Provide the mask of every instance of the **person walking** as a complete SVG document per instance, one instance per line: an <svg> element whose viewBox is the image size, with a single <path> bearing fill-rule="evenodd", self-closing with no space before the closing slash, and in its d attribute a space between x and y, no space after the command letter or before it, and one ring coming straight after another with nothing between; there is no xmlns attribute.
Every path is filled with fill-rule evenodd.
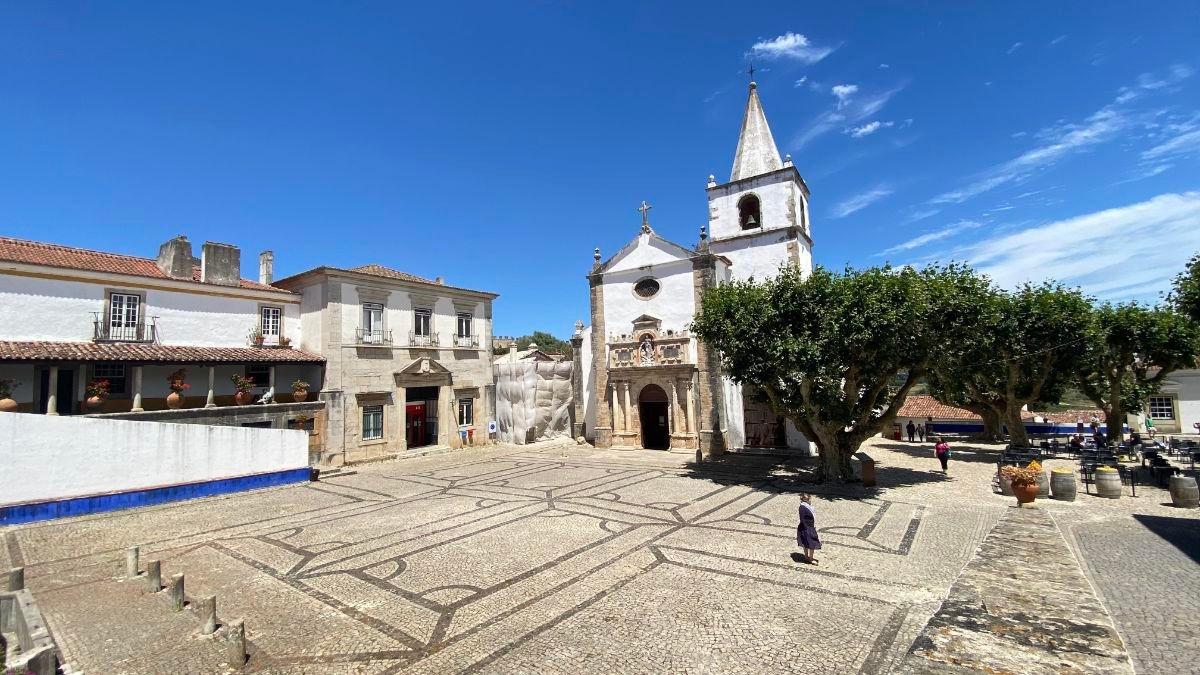
<svg viewBox="0 0 1200 675"><path fill-rule="evenodd" d="M817 566L818 562L813 556L815 551L822 547L815 524L815 512L811 504L811 495L803 492L800 496L799 515L799 523L797 529L797 544L804 549L804 562Z"/></svg>
<svg viewBox="0 0 1200 675"><path fill-rule="evenodd" d="M935 454L941 465L941 470L943 474L948 474L948 463L951 453L949 444L945 442L941 436L935 437Z"/></svg>
<svg viewBox="0 0 1200 675"><path fill-rule="evenodd" d="M1092 414L1090 421L1090 428L1093 435L1094 436L1099 433L1100 424L1100 420L1096 414Z"/></svg>
<svg viewBox="0 0 1200 675"><path fill-rule="evenodd" d="M915 442L916 428L911 418L906 425L906 429L909 442Z"/></svg>
<svg viewBox="0 0 1200 675"><path fill-rule="evenodd" d="M925 422L917 426L917 430L919 438L922 443L925 442L926 436L927 431Z"/></svg>

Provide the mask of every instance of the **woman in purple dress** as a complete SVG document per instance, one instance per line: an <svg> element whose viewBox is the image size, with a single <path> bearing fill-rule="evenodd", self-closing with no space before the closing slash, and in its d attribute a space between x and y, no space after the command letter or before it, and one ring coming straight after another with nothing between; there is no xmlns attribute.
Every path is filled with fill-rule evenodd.
<svg viewBox="0 0 1200 675"><path fill-rule="evenodd" d="M815 513L811 504L811 495L806 493L800 495L799 518L799 524L797 530L797 544L804 549L805 563L817 565L818 561L813 556L815 550L820 549L822 545L819 539L817 530L815 526Z"/></svg>

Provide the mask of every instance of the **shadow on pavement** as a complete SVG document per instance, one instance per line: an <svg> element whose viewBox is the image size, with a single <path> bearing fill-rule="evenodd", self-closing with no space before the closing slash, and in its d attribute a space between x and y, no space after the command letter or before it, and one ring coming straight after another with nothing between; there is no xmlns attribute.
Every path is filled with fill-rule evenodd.
<svg viewBox="0 0 1200 675"><path fill-rule="evenodd" d="M1197 526L1197 521L1192 518L1172 517L1134 514L1134 518L1149 530L1177 548L1195 562L1200 562L1200 530Z"/></svg>
<svg viewBox="0 0 1200 675"><path fill-rule="evenodd" d="M1002 451L998 446L995 450L968 446L961 446L951 443L951 466L955 461L997 464ZM879 443L875 446L892 451L902 453L917 458L928 458L932 465L938 467L932 444L927 444L896 442Z"/></svg>

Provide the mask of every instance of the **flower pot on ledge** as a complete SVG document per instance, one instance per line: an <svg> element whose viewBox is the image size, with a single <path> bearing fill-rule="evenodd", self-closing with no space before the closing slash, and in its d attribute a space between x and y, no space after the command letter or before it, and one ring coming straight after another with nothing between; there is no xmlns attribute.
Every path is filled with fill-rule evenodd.
<svg viewBox="0 0 1200 675"><path fill-rule="evenodd" d="M15 412L19 405L13 398L4 398L0 400L0 412Z"/></svg>
<svg viewBox="0 0 1200 675"><path fill-rule="evenodd" d="M88 408L94 410L100 407L103 402L103 398L99 396L91 396L86 399L86 404Z"/></svg>
<svg viewBox="0 0 1200 675"><path fill-rule="evenodd" d="M307 399L308 395L308 389L293 389L293 400L296 402L303 402Z"/></svg>
<svg viewBox="0 0 1200 675"><path fill-rule="evenodd" d="M238 390L235 394L234 398L235 402L238 406L244 406L249 404L252 402L253 398L252 394L248 391L244 391Z"/></svg>
<svg viewBox="0 0 1200 675"><path fill-rule="evenodd" d="M166 398L166 403L169 409L174 410L180 409L183 405L183 396L178 392L172 391Z"/></svg>

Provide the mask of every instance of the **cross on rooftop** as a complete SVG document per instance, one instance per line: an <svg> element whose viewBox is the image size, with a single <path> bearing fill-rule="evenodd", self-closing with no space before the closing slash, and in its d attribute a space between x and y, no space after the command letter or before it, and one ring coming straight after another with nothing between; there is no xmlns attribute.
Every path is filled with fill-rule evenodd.
<svg viewBox="0 0 1200 675"><path fill-rule="evenodd" d="M752 64L751 64L746 72L748 73L749 77L752 82L754 81L754 74L755 70Z"/></svg>
<svg viewBox="0 0 1200 675"><path fill-rule="evenodd" d="M649 231L648 216L648 211L653 207L644 200L643 200L637 211L641 212L642 216L642 227L643 231Z"/></svg>

